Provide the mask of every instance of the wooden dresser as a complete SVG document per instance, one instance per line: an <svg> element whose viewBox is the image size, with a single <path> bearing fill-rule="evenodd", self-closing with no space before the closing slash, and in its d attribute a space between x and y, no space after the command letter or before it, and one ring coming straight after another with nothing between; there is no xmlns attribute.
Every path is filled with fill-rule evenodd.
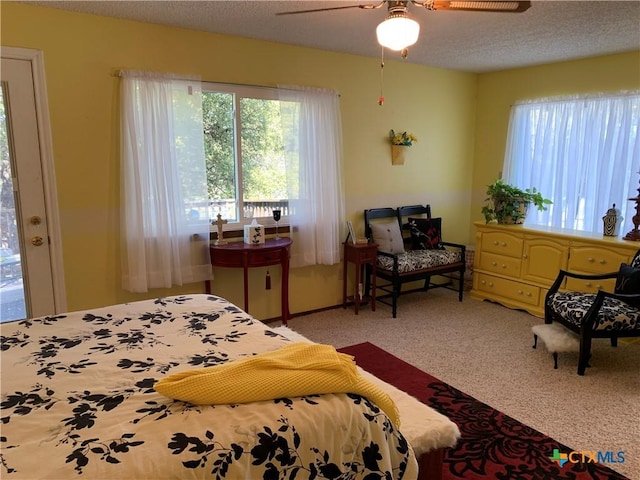
<svg viewBox="0 0 640 480"><path fill-rule="evenodd" d="M477 299L494 301L511 308L521 309L539 317L543 317L545 295L557 276L560 269L578 273L594 274L618 271L621 263L629 263L640 246L640 242L625 241L618 237L605 237L601 234L546 227L515 225L486 224L482 222L474 222L477 229L472 296ZM561 288L595 293L599 289L613 291L615 279L596 281L568 279Z"/></svg>

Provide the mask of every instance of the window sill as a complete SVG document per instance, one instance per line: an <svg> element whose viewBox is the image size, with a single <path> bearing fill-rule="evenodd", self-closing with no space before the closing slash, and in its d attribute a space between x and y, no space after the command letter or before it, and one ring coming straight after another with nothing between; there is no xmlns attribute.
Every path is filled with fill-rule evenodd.
<svg viewBox="0 0 640 480"><path fill-rule="evenodd" d="M244 238L244 228L241 229L232 229L223 231L223 238L227 239L236 238ZM291 230L289 225L279 225L277 231L278 229L278 234L289 234ZM271 226L267 227L264 227L265 235L275 235L276 231L275 226ZM210 240L216 240L218 236L217 232L210 232Z"/></svg>

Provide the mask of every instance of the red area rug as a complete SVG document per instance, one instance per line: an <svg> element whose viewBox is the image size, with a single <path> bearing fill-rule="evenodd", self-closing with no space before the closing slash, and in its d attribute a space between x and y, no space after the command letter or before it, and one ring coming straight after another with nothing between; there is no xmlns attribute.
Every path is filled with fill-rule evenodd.
<svg viewBox="0 0 640 480"><path fill-rule="evenodd" d="M562 453L571 453L572 449L523 424L441 381L370 343L368 342L338 349L344 353L354 356L358 365L383 380L406 392L451 419L460 428L461 438L455 448L446 449L444 456L443 480L465 479L574 480L628 480L626 477L601 464L582 462L572 463L567 461L561 468L558 462L550 458L556 449Z"/></svg>

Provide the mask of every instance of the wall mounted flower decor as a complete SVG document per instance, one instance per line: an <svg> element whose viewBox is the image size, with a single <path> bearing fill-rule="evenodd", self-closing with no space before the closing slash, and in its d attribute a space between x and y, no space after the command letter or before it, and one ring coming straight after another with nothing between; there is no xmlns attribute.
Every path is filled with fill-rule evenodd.
<svg viewBox="0 0 640 480"><path fill-rule="evenodd" d="M412 146L413 142L417 142L418 140L416 136L412 133L407 133L406 131L401 133L396 133L392 128L389 133L390 141L392 145L407 146Z"/></svg>
<svg viewBox="0 0 640 480"><path fill-rule="evenodd" d="M405 132L396 133L392 128L389 133L389 138L391 145L392 161L392 165L403 165L404 163L405 152L408 147L412 146L413 142L417 142L418 140L414 134Z"/></svg>

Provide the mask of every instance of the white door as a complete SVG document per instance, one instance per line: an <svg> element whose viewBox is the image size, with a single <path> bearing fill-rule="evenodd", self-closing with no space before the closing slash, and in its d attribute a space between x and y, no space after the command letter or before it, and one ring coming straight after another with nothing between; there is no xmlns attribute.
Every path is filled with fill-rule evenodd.
<svg viewBox="0 0 640 480"><path fill-rule="evenodd" d="M57 205L50 195L55 193L50 162L49 128L43 84L41 57L38 52L23 49L3 48L0 73L0 207L0 322L61 312L65 306L60 253L59 230L50 222L58 220Z"/></svg>

